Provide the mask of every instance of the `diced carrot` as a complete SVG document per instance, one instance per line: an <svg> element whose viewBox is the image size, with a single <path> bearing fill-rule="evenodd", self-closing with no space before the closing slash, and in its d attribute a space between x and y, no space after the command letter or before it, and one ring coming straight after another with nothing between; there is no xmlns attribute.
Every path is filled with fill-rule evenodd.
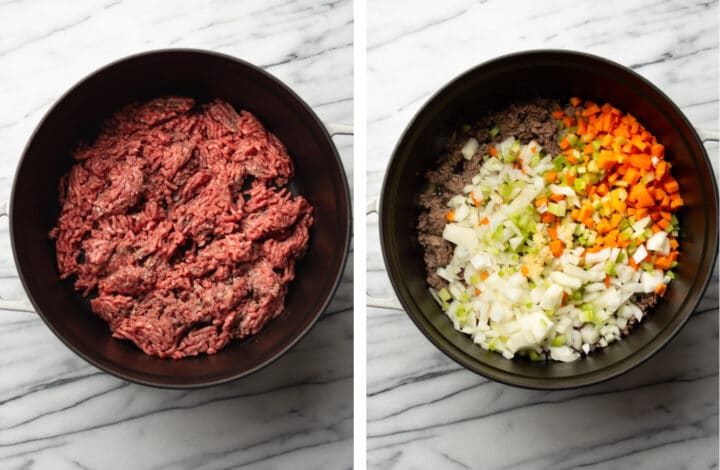
<svg viewBox="0 0 720 470"><path fill-rule="evenodd" d="M594 103L590 102L587 102L585 108L582 113L583 116L591 116L600 112L600 108Z"/></svg>
<svg viewBox="0 0 720 470"><path fill-rule="evenodd" d="M481 205L482 203L482 198L477 198L475 192L473 192L475 191L471 192L471 198L473 202L473 204L477 207Z"/></svg>
<svg viewBox="0 0 720 470"><path fill-rule="evenodd" d="M593 144L586 144L583 150L583 154L586 155L591 155L594 153L594 149L592 145Z"/></svg>
<svg viewBox="0 0 720 470"><path fill-rule="evenodd" d="M613 139L612 135L608 134L604 135L606 136L603 136L601 143L603 147L610 147L613 141Z"/></svg>
<svg viewBox="0 0 720 470"><path fill-rule="evenodd" d="M655 222L659 221L661 218L660 212L656 210L654 208L650 210L650 216L652 221Z"/></svg>
<svg viewBox="0 0 720 470"><path fill-rule="evenodd" d="M575 124L575 118L574 118L570 116L564 116L562 119L563 124L566 128L573 127Z"/></svg>
<svg viewBox="0 0 720 470"><path fill-rule="evenodd" d="M613 213L611 216L609 223L612 228L616 228L619 225L623 218L623 215L620 213Z"/></svg>
<svg viewBox="0 0 720 470"><path fill-rule="evenodd" d="M654 190L654 196L657 201L662 201L667 195L667 194L662 188L656 187Z"/></svg>
<svg viewBox="0 0 720 470"><path fill-rule="evenodd" d="M670 194L675 193L679 191L679 186L677 182L674 178L670 177L665 177L662 184L664 190Z"/></svg>
<svg viewBox="0 0 720 470"><path fill-rule="evenodd" d="M671 197L670 206L671 209L676 209L684 205L684 200L680 197Z"/></svg>
<svg viewBox="0 0 720 470"><path fill-rule="evenodd" d="M672 262L669 257L661 256L656 259L654 265L656 269L664 270L668 270L672 264Z"/></svg>
<svg viewBox="0 0 720 470"><path fill-rule="evenodd" d="M679 242L674 238L670 238L670 244L672 249L675 250L678 248L679 244Z"/></svg>
<svg viewBox="0 0 720 470"><path fill-rule="evenodd" d="M597 189L597 193L601 196L603 196L607 195L609 190L608 186L606 182L602 182L598 185Z"/></svg>
<svg viewBox="0 0 720 470"><path fill-rule="evenodd" d="M582 100L578 97L571 97L569 101L570 101L570 104L575 107L580 106L580 105L582 102Z"/></svg>
<svg viewBox="0 0 720 470"><path fill-rule="evenodd" d="M481 280L486 281L489 276L487 272L488 271L482 271L480 274Z"/></svg>
<svg viewBox="0 0 720 470"><path fill-rule="evenodd" d="M586 121L582 117L578 117L577 120L577 130L578 134L582 136L586 133L587 129Z"/></svg>
<svg viewBox="0 0 720 470"><path fill-rule="evenodd" d="M568 172L567 171L565 175L566 177L566 181L568 185L573 185L576 178L576 176L572 173Z"/></svg>
<svg viewBox="0 0 720 470"><path fill-rule="evenodd" d="M651 155L656 157L661 158L664 156L664 147L662 144L656 143L651 146Z"/></svg>
<svg viewBox="0 0 720 470"><path fill-rule="evenodd" d="M569 294L568 296L567 292L563 292L561 303L562 306L566 305L569 298Z"/></svg>
<svg viewBox="0 0 720 470"><path fill-rule="evenodd" d="M643 152L648 148L648 144L642 140L639 136L636 136L631 139L632 145L636 147L639 151Z"/></svg>
<svg viewBox="0 0 720 470"><path fill-rule="evenodd" d="M609 150L601 150L600 155L598 159L598 166L602 169L610 171L616 163L617 160L614 154Z"/></svg>
<svg viewBox="0 0 720 470"><path fill-rule="evenodd" d="M475 288L475 295L481 295L482 293L483 292L479 289Z"/></svg>
<svg viewBox="0 0 720 470"><path fill-rule="evenodd" d="M638 171L633 167L629 167L623 177L623 181L625 181L628 185L632 185L636 183L640 178L640 175Z"/></svg>
<svg viewBox="0 0 720 470"><path fill-rule="evenodd" d="M551 200L555 202L559 202L565 199L565 196L562 194L553 193L550 197Z"/></svg>
<svg viewBox="0 0 720 470"><path fill-rule="evenodd" d="M667 169L667 162L663 160L662 160L657 163L657 164L655 168L655 176L657 180L662 180L662 179L666 173Z"/></svg>
<svg viewBox="0 0 720 470"><path fill-rule="evenodd" d="M535 206L539 208L540 207L543 205L548 203L548 201L547 197L543 196L541 197L536 199L535 202Z"/></svg>
<svg viewBox="0 0 720 470"><path fill-rule="evenodd" d="M644 218L648 215L649 212L647 208L643 207L639 207L635 209L635 216L636 220L640 220Z"/></svg>
<svg viewBox="0 0 720 470"><path fill-rule="evenodd" d="M523 265L522 265L520 270L522 275L526 277L527 277L529 272L529 268L527 266Z"/></svg>
<svg viewBox="0 0 720 470"><path fill-rule="evenodd" d="M571 216L572 220L576 221L580 221L580 210L576 208L571 210Z"/></svg>
<svg viewBox="0 0 720 470"><path fill-rule="evenodd" d="M593 228L594 224L595 224L594 220L590 217L586 217L582 221L585 226L589 228Z"/></svg>
<svg viewBox="0 0 720 470"><path fill-rule="evenodd" d="M554 227L548 227L547 230L549 236L554 240L558 238L557 231Z"/></svg>
<svg viewBox="0 0 720 470"><path fill-rule="evenodd" d="M553 117L554 118L559 120L563 118L564 114L565 113L561 110L554 110L551 114Z"/></svg>
<svg viewBox="0 0 720 470"><path fill-rule="evenodd" d="M633 257L631 255L628 259L628 264L636 271L638 271L639 265L635 262Z"/></svg>
<svg viewBox="0 0 720 470"><path fill-rule="evenodd" d="M490 156L497 157L498 153L497 149L493 146L492 145L489 149Z"/></svg>
<svg viewBox="0 0 720 470"><path fill-rule="evenodd" d="M641 168L649 171L652 167L652 163L650 157L646 154L632 154L629 159L631 165L637 168Z"/></svg>
<svg viewBox="0 0 720 470"><path fill-rule="evenodd" d="M657 223L658 226L663 230L664 230L671 225L670 221L666 220L668 219L661 218Z"/></svg>
<svg viewBox="0 0 720 470"><path fill-rule="evenodd" d="M611 206L614 211L621 213L625 213L627 206L625 202L620 200L612 200L611 202Z"/></svg>
<svg viewBox="0 0 720 470"><path fill-rule="evenodd" d="M605 279L604 283L605 281L605 286L609 288L610 284L610 279L611 279L609 275L606 275Z"/></svg>
<svg viewBox="0 0 720 470"><path fill-rule="evenodd" d="M655 290L655 293L660 296L663 297L667 289L667 285L663 283L664 284L660 284Z"/></svg>
<svg viewBox="0 0 720 470"><path fill-rule="evenodd" d="M606 218L602 218L598 224L597 223L596 231L601 234L605 234L609 232L611 229L611 227L609 222Z"/></svg>
<svg viewBox="0 0 720 470"><path fill-rule="evenodd" d="M547 224L552 224L555 220L555 216L549 212L545 212L541 217L541 222Z"/></svg>
<svg viewBox="0 0 720 470"><path fill-rule="evenodd" d="M563 150L565 150L569 148L570 146L570 144L566 136L562 138L559 143L559 147Z"/></svg>
<svg viewBox="0 0 720 470"><path fill-rule="evenodd" d="M561 240L554 240L550 242L549 247L554 257L558 257L561 256L563 250L564 244Z"/></svg>
<svg viewBox="0 0 720 470"><path fill-rule="evenodd" d="M487 225L489 224L489 220L487 216L485 216L479 223L480 226Z"/></svg>
<svg viewBox="0 0 720 470"><path fill-rule="evenodd" d="M646 186L641 184L637 184L632 187L631 192L631 198L637 201L637 207L646 208L654 206L654 199L650 195Z"/></svg>
<svg viewBox="0 0 720 470"><path fill-rule="evenodd" d="M451 211L446 214L446 219L448 222L452 222L454 221L454 217L455 215L454 211Z"/></svg>
<svg viewBox="0 0 720 470"><path fill-rule="evenodd" d="M659 224L654 224L651 226L651 230L653 234L657 233L663 230L657 225Z"/></svg>
<svg viewBox="0 0 720 470"><path fill-rule="evenodd" d="M553 183L557 181L557 172L552 170L551 170L545 173L545 181L549 183Z"/></svg>

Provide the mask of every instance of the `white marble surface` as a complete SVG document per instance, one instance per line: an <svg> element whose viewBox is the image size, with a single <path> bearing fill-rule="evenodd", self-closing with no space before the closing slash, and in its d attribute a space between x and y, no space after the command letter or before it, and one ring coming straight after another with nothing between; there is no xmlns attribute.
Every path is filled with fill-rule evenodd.
<svg viewBox="0 0 720 470"><path fill-rule="evenodd" d="M622 377L600 385L573 391L549 393L516 389L487 381L461 368L433 347L402 312L368 308L367 361L368 469L440 468L515 469L626 468L645 469L718 468L718 293L716 276L696 313L672 343L649 362ZM652 1L480 2L460 0L430 2L368 0L368 196L379 193L386 162L405 125L433 92L468 67L503 53L534 48L566 48L596 53L632 67L667 92L696 126L718 129L718 3ZM367 228L368 291L378 296L391 292L380 253L376 216L369 216ZM718 161L718 142L707 144L714 163Z"/></svg>
<svg viewBox="0 0 720 470"><path fill-rule="evenodd" d="M0 311L0 469L134 469L291 468L348 468L352 466L352 262L348 263L344 280L330 308L310 334L278 362L249 378L209 389L183 392L159 390L127 383L99 371L74 355L32 314ZM114 59L145 50L168 47L196 47L229 53L264 67L300 93L325 122L352 123L352 1L346 0L322 3L311 0L297 2L256 0L239 2L113 0L68 2L0 0L0 200L7 199L17 160L30 133L48 107L61 93L88 73ZM22 293L11 256L6 220L0 220L0 297L17 299ZM337 143L352 182L352 138L338 136Z"/></svg>

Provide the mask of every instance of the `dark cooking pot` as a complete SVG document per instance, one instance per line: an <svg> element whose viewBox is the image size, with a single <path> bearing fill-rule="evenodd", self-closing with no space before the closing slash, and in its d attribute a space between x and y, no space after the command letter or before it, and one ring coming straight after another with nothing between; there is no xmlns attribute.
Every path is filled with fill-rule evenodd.
<svg viewBox="0 0 720 470"><path fill-rule="evenodd" d="M340 159L328 132L313 111L292 90L260 68L232 57L212 52L192 50L165 50L139 54L117 61L95 72L68 91L43 118L28 143L17 169L9 207L12 247L19 275L32 305L53 332L72 350L89 362L104 370L127 380L155 386L186 388L215 384L242 377L268 364L285 352L309 330L329 303L340 281L348 253L351 223L350 195ZM54 245L47 236L59 213L58 182L73 164L70 152L80 140L92 138L102 120L127 103L169 94L188 95L203 101L218 97L253 114L283 141L294 161L296 173L290 188L307 198L315 208L315 218L307 254L296 266L296 279L291 283L286 301L286 311L255 336L233 342L216 354L174 361L144 355L133 343L112 338L106 323L91 312L87 300L73 290L71 282L59 282ZM0 307L22 307L17 303Z"/></svg>
<svg viewBox="0 0 720 470"><path fill-rule="evenodd" d="M569 51L534 51L507 55L477 66L453 80L432 97L413 118L396 146L385 175L379 207L380 238L387 271L401 305L416 325L440 350L465 367L494 380L517 386L540 389L562 389L592 384L621 374L648 359L673 337L688 319L701 298L710 278L718 246L718 193L710 162L701 140L687 119L673 102L655 86L628 68L598 57ZM665 145L667 158L673 163L673 173L679 181L686 205L679 214L681 226L681 253L677 278L670 285L665 298L643 323L623 340L572 363L536 362L520 358L508 360L495 353L484 351L467 336L457 331L432 298L425 283L422 249L418 242L415 228L418 213L417 198L424 185L423 173L434 165L448 138L459 122L468 122L479 110L507 105L511 101L536 96L563 97L578 96L601 103L608 101L622 110L633 114ZM369 305L392 306L387 302L376 302L369 299Z"/></svg>

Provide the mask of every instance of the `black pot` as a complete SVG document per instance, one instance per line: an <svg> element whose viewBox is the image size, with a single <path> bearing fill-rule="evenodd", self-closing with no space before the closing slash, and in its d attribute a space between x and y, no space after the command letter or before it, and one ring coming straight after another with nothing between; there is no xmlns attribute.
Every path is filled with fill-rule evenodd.
<svg viewBox="0 0 720 470"><path fill-rule="evenodd" d="M275 360L306 334L329 303L340 281L348 253L351 229L350 194L340 159L328 132L313 111L292 90L260 68L227 55L195 50L161 50L136 55L115 62L95 72L68 91L50 110L42 120L29 141L17 169L10 204L10 229L13 251L20 278L35 309L54 333L71 349L90 363L121 378L149 385L179 388L199 387L233 380L257 370ZM70 154L79 141L91 138L104 118L129 102L170 94L190 96L200 100L220 98L239 108L249 110L287 145L297 171L290 188L307 198L314 207L315 220L307 254L296 266L296 279L290 285L285 312L270 323L258 334L243 340L233 342L216 354L173 361L145 355L132 343L112 338L106 323L91 312L87 301L73 289L71 283L59 281L54 244L47 236L59 215L58 181L74 164Z"/></svg>
<svg viewBox="0 0 720 470"><path fill-rule="evenodd" d="M568 51L533 51L504 56L477 66L453 80L432 97L413 118L395 148L384 179L380 203L380 237L387 271L400 303L409 316L434 345L458 363L479 374L503 383L535 389L563 389L593 384L624 373L652 356L675 335L688 319L700 300L710 279L718 247L718 191L709 159L698 135L678 107L654 85L627 68L599 57ZM539 96L567 98L577 96L600 103L609 102L622 110L634 114L665 146L667 159L673 163L673 173L680 183L686 205L679 213L681 228L681 253L677 278L670 285L665 298L642 324L624 339L573 363L535 362L520 358L508 360L495 353L484 351L467 336L457 331L432 298L425 282L423 251L417 240L416 223L419 212L417 198L424 186L424 172L433 166L460 119L472 117L479 108L498 108L517 100L528 99Z"/></svg>

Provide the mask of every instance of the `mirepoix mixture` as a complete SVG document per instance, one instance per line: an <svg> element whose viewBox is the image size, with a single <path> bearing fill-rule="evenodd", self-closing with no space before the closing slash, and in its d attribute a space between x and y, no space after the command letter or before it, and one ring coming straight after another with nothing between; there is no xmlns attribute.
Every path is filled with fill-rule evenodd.
<svg viewBox="0 0 720 470"><path fill-rule="evenodd" d="M675 214L684 202L661 143L632 116L608 104L601 105L574 97L566 105L550 98L515 104L464 126L454 135L436 168L427 172L428 187L420 198L421 212L418 222L418 239L424 249L428 283L435 298L456 327L483 348L510 358L523 354L533 360L571 361L622 338L653 308L673 278L678 256L678 220Z"/></svg>

